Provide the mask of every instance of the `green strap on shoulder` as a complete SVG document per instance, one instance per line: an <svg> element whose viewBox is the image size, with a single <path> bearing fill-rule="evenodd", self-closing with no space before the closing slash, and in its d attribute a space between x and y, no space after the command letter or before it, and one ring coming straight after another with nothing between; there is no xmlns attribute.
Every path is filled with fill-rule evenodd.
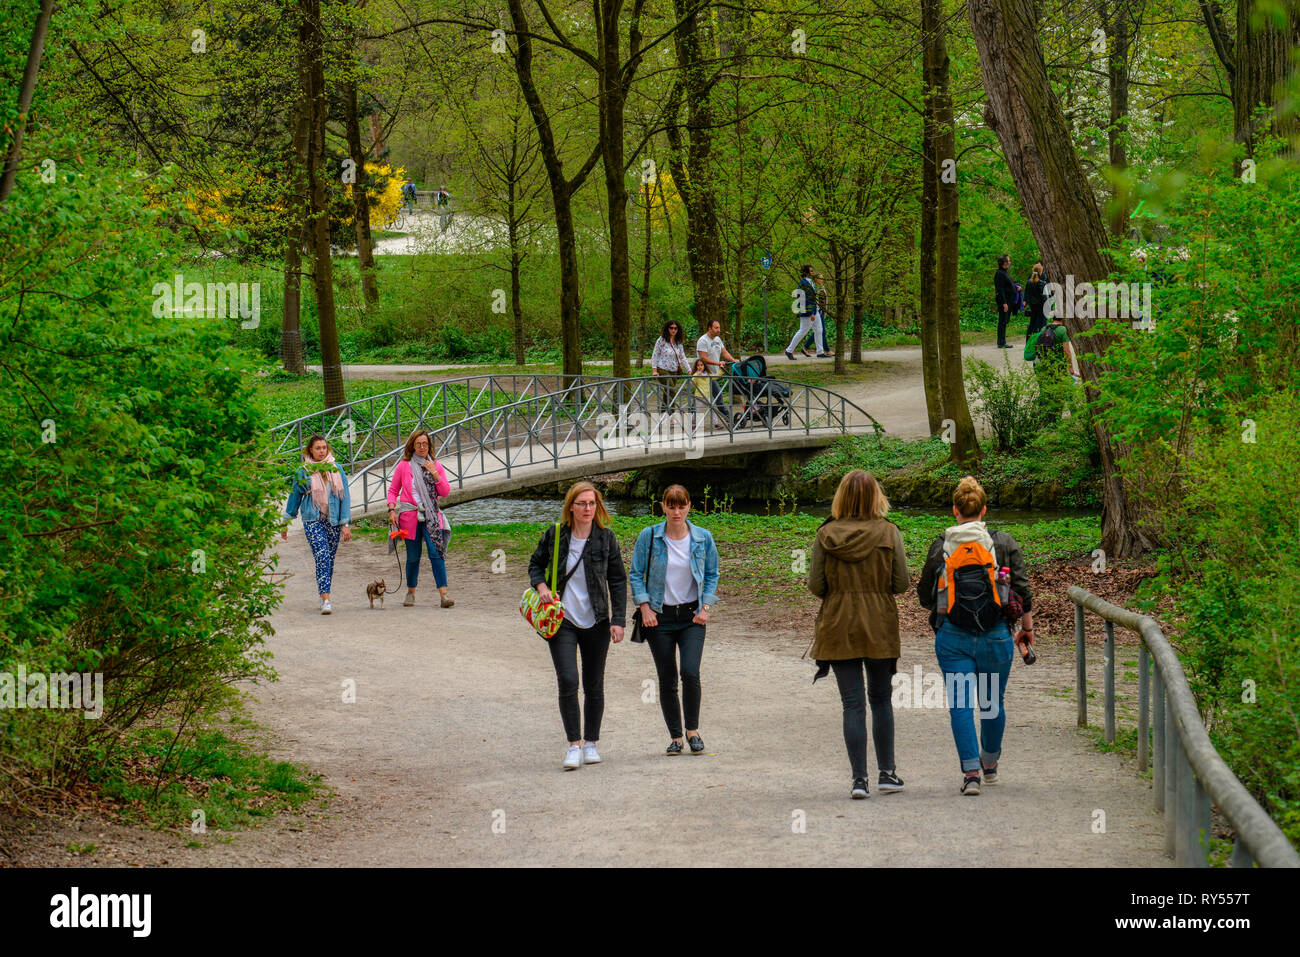
<svg viewBox="0 0 1300 957"><path fill-rule="evenodd" d="M556 592L558 577L558 565L559 539L561 523L557 522L555 525L553 561L552 566L552 579L551 590L553 594Z"/></svg>

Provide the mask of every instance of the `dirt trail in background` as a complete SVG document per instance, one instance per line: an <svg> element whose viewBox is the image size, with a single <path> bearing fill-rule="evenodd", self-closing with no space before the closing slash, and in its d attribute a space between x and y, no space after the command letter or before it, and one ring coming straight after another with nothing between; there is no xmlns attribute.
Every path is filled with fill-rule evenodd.
<svg viewBox="0 0 1300 957"><path fill-rule="evenodd" d="M283 569L293 573L270 643L282 681L256 690L253 716L279 739L275 757L299 761L324 774L336 794L327 812L301 821L282 819L203 848L185 848L188 831L156 832L94 822L39 828L12 851L16 863L223 865L721 865L1164 866L1162 818L1153 810L1150 787L1118 756L1096 752L1074 726L1071 657L1047 650L1033 668L1016 661L1007 695L1008 719L1000 783L976 798L958 796L959 772L946 709L896 708L898 770L907 790L887 797L876 792L873 754L869 801L849 801L850 773L842 741L840 706L833 677L811 686L812 664L800 659L809 635L772 632L745 622L762 612L725 593L711 626L703 662L703 756L665 757L667 738L657 704L643 702L643 690L655 674L647 649L624 642L609 651L601 764L562 773L563 739L549 654L516 615L524 568L493 576L489 556L455 553L450 568L454 609L436 608L436 591L422 580L418 606L404 609L395 595L383 611L366 608L364 583L394 570L377 543L358 540L341 547L332 617L318 615L307 547L298 533L280 548ZM909 611L899 672L934 671L932 639ZM66 845L89 840L98 846L94 857L71 857ZM344 679L356 680L356 704L340 700ZM1093 833L1098 810L1105 812L1105 833Z"/></svg>

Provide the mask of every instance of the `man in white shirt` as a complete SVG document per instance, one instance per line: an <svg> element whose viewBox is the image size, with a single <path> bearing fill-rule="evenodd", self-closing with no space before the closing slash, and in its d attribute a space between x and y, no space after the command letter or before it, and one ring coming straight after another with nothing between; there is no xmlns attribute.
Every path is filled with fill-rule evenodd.
<svg viewBox="0 0 1300 957"><path fill-rule="evenodd" d="M697 355L705 361L710 375L720 375L724 370L723 358L732 363L737 361L726 349L720 334L720 322L715 319L710 322L706 333L700 337L697 343Z"/></svg>
<svg viewBox="0 0 1300 957"><path fill-rule="evenodd" d="M697 355L704 360L710 376L720 376L724 371L723 357L730 363L737 361L726 349L720 334L720 322L714 318L709 324L706 333L697 340ZM723 383L715 381L711 383L711 402L722 422L730 421L730 411L725 407L727 402Z"/></svg>

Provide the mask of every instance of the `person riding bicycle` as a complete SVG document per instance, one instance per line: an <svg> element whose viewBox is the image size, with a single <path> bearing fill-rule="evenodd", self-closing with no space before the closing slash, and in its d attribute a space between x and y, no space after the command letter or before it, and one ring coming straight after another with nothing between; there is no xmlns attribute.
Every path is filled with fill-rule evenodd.
<svg viewBox="0 0 1300 957"><path fill-rule="evenodd" d="M402 186L402 196L411 213L414 214L417 197L417 190L415 185L409 177Z"/></svg>

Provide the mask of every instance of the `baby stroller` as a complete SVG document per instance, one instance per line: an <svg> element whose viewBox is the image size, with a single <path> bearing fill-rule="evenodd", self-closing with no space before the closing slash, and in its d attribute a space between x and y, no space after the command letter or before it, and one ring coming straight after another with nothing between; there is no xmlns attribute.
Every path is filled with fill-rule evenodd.
<svg viewBox="0 0 1300 957"><path fill-rule="evenodd" d="M732 378L733 395L744 402L742 410L735 415L734 428L774 425L779 417L782 424L789 426L791 419L791 390L788 385L767 376L765 357L760 354L732 364L729 373Z"/></svg>

